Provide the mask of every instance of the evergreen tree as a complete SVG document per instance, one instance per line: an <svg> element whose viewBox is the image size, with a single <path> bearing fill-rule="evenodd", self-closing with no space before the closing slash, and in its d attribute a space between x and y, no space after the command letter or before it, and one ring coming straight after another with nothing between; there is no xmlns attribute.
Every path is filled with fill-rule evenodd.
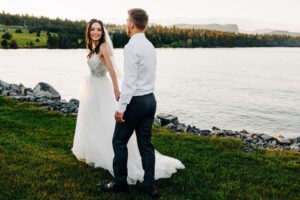
<svg viewBox="0 0 300 200"><path fill-rule="evenodd" d="M10 44L10 48L14 49L18 49L18 45L16 41L17 40L12 40Z"/></svg>
<svg viewBox="0 0 300 200"><path fill-rule="evenodd" d="M8 48L9 43L7 43L9 42L5 39L1 41L1 46L6 49L7 48Z"/></svg>
<svg viewBox="0 0 300 200"><path fill-rule="evenodd" d="M3 39L9 40L13 37L12 36L9 32L5 32L2 36Z"/></svg>
<svg viewBox="0 0 300 200"><path fill-rule="evenodd" d="M15 33L22 33L22 29L18 28L20 29L17 29L16 28Z"/></svg>

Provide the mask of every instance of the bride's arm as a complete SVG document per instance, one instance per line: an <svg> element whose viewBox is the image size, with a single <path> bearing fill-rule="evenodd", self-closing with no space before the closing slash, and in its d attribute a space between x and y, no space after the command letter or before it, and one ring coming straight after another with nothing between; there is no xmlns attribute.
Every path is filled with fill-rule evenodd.
<svg viewBox="0 0 300 200"><path fill-rule="evenodd" d="M114 91L117 102L118 101L120 97L120 93L117 79L115 71L109 54L109 48L106 43L103 43L100 48L100 52L101 52L100 56L102 55L104 59L105 66L106 66L108 70L113 83Z"/></svg>

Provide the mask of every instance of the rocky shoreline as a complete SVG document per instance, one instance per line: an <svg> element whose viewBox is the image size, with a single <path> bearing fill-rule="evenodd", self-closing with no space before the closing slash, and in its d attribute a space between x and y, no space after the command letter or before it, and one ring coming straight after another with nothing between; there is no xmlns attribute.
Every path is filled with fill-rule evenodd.
<svg viewBox="0 0 300 200"><path fill-rule="evenodd" d="M226 130L214 127L210 130L206 129L200 129L194 126L183 124L185 123L179 123L178 117L172 115L160 113L155 118L155 124L159 126L165 127L175 133L183 133L201 136L210 136L227 137L239 139L246 144L245 151L251 151L257 149L270 149L291 150L300 152L300 137L290 138L285 138L278 133L272 136L262 133L249 132L245 130L240 131ZM0 96L7 96L20 101L38 102L43 108L50 110L55 110L63 113L67 116L77 116L79 105L79 100L75 99L70 99L68 102L61 97L57 90L47 83L41 82L36 85L33 89L27 88L22 84L10 84L4 81L0 80Z"/></svg>

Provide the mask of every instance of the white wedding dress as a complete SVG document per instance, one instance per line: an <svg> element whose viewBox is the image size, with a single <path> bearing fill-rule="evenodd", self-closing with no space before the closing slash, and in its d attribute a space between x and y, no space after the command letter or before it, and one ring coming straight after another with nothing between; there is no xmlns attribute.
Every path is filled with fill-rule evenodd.
<svg viewBox="0 0 300 200"><path fill-rule="evenodd" d="M117 107L117 101L115 100L112 83L107 74L107 69L101 61L98 54L93 54L88 60L88 65L90 69L90 73L82 82L80 90L80 102L72 151L78 160L83 161L90 165L103 168L109 171L113 176L113 159L114 155L112 143L112 139L114 131L115 123L114 114ZM130 184L134 184L138 181L143 182L144 171L142 167L141 158L139 152L135 132L128 142L128 177L127 182ZM157 151L155 151L155 179L164 178L168 178L179 169L185 169L184 165L178 160L161 154Z"/></svg>

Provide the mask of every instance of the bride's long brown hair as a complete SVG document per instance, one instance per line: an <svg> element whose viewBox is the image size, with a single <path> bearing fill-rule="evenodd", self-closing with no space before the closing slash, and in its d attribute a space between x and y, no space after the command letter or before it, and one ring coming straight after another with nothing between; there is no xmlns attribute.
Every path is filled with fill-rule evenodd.
<svg viewBox="0 0 300 200"><path fill-rule="evenodd" d="M101 44L105 42L105 32L103 22L101 20L93 19L91 20L90 20L86 28L86 48L90 50L88 54L88 58L89 57L94 53L99 53ZM93 44L92 39L90 35L91 27L93 23L99 23L101 27L102 33L101 38L100 38L98 43L94 50L93 48Z"/></svg>

